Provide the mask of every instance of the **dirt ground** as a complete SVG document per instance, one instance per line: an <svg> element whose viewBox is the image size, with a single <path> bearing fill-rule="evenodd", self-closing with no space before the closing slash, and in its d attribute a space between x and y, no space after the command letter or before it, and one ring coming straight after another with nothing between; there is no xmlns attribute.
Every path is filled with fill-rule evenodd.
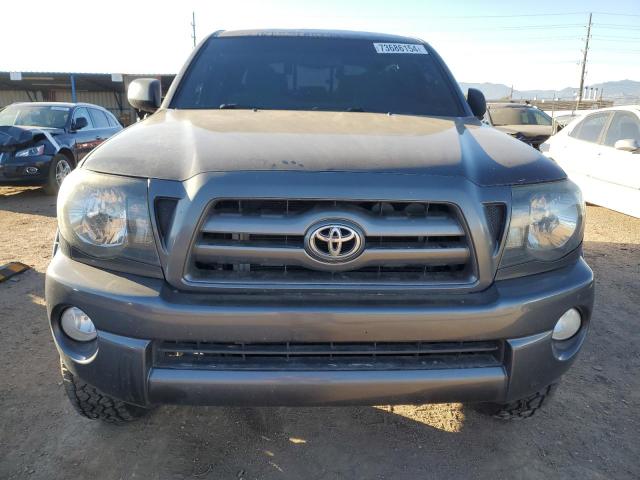
<svg viewBox="0 0 640 480"><path fill-rule="evenodd" d="M83 419L73 411L64 394L58 368L57 355L48 330L44 302L44 278L55 230L55 201L37 189L0 188L0 265L10 261L22 261L34 269L0 285L0 332L3 367L0 371L0 479L228 479L347 479L496 478L543 479L558 478L604 479L640 478L640 328L638 310L640 303L640 221L599 207L589 207L584 254L597 275L597 298L591 333L579 359L546 409L528 421L505 423L486 418L459 404L386 407L334 408L216 408L162 407L135 425L114 427Z"/></svg>

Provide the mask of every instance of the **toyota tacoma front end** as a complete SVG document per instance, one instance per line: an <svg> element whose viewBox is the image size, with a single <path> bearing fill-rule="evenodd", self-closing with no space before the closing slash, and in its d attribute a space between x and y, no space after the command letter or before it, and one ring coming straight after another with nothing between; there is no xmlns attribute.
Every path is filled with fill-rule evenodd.
<svg viewBox="0 0 640 480"><path fill-rule="evenodd" d="M559 167L528 146L480 123L485 103L477 90L465 97L432 47L416 39L377 34L324 31L243 31L215 33L199 46L160 106L158 87L152 80L137 81L130 90L130 102L141 110L158 111L95 150L63 183L58 200L59 241L46 278L47 309L69 397L82 415L114 422L130 420L161 403L216 405L338 405L459 401L477 403L502 418L532 415L573 362L587 334L593 302L593 274L581 256L585 208L579 191Z"/></svg>

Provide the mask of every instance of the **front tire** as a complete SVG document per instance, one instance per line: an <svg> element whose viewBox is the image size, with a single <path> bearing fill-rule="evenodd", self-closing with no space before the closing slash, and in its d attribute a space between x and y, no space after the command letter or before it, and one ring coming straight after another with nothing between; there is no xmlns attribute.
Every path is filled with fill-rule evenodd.
<svg viewBox="0 0 640 480"><path fill-rule="evenodd" d="M50 195L57 195L61 184L64 179L73 169L73 163L65 154L58 154L53 157L50 165L48 179L47 183L44 188L45 192Z"/></svg>
<svg viewBox="0 0 640 480"><path fill-rule="evenodd" d="M557 384L552 384L529 396L507 403L485 403L477 405L476 408L479 412L493 417L500 420L519 420L531 417L547 402L557 388Z"/></svg>
<svg viewBox="0 0 640 480"><path fill-rule="evenodd" d="M118 400L102 392L95 387L81 380L68 370L61 360L61 370L65 391L70 401L77 412L84 417L94 420L100 420L112 424L120 425L134 421L147 413L147 409Z"/></svg>

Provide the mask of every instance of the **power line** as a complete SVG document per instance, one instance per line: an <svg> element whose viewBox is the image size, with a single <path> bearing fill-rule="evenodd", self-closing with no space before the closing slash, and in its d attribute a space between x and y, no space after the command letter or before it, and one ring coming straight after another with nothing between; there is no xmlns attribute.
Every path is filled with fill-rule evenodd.
<svg viewBox="0 0 640 480"><path fill-rule="evenodd" d="M509 37L508 40L509 42L516 41L541 40L575 40L577 41L581 39L575 35L552 35L550 36L525 36ZM448 38L444 41L448 42L456 42L467 43L470 41L469 38ZM490 38L484 35L483 39L495 41L501 41L506 39L504 37L500 37Z"/></svg>
<svg viewBox="0 0 640 480"><path fill-rule="evenodd" d="M538 17L561 16L583 15L588 12L566 12L564 13L548 13L526 14L499 15L485 15L451 16L434 16L429 18L510 18L533 17Z"/></svg>
<svg viewBox="0 0 640 480"><path fill-rule="evenodd" d="M456 30L449 30L450 32L455 33L463 33L469 31L489 31L493 30L497 31L506 30L541 29L553 29L576 28L584 28L586 24L556 24L552 25L533 25L511 26L496 26L488 27L468 28L464 28ZM432 34L434 31L431 31Z"/></svg>
<svg viewBox="0 0 640 480"><path fill-rule="evenodd" d="M195 49L196 45L196 28L195 15L195 11L193 11L192 14L192 23L191 21L192 31L193 46Z"/></svg>
<svg viewBox="0 0 640 480"><path fill-rule="evenodd" d="M598 26L600 28L610 29L631 30L640 30L640 26L634 25L613 24L603 23L594 23L594 26Z"/></svg>
<svg viewBox="0 0 640 480"><path fill-rule="evenodd" d="M640 17L640 14L617 13L612 12L591 12L597 15L619 16L632 17Z"/></svg>
<svg viewBox="0 0 640 480"><path fill-rule="evenodd" d="M603 41L614 41L618 42L623 41L631 41L635 42L640 41L640 37L635 37L613 36L606 36L596 35L592 37L594 38Z"/></svg>

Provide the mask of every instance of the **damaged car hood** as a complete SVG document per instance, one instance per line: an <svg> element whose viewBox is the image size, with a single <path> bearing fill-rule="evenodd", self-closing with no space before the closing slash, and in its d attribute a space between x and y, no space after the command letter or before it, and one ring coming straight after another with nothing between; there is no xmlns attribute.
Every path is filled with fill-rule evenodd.
<svg viewBox="0 0 640 480"><path fill-rule="evenodd" d="M0 126L0 151L11 151L26 146L30 145L37 141L42 137L56 136L65 132L61 129L42 127L20 126Z"/></svg>
<svg viewBox="0 0 640 480"><path fill-rule="evenodd" d="M205 172L258 171L278 170L297 171L343 171L462 176L480 185L499 185L521 183L525 178L531 183L565 178L565 174L556 164L525 144L474 120L350 112L221 110L161 110L147 119L127 129L92 152L84 163L84 167L98 172L181 181Z"/></svg>

